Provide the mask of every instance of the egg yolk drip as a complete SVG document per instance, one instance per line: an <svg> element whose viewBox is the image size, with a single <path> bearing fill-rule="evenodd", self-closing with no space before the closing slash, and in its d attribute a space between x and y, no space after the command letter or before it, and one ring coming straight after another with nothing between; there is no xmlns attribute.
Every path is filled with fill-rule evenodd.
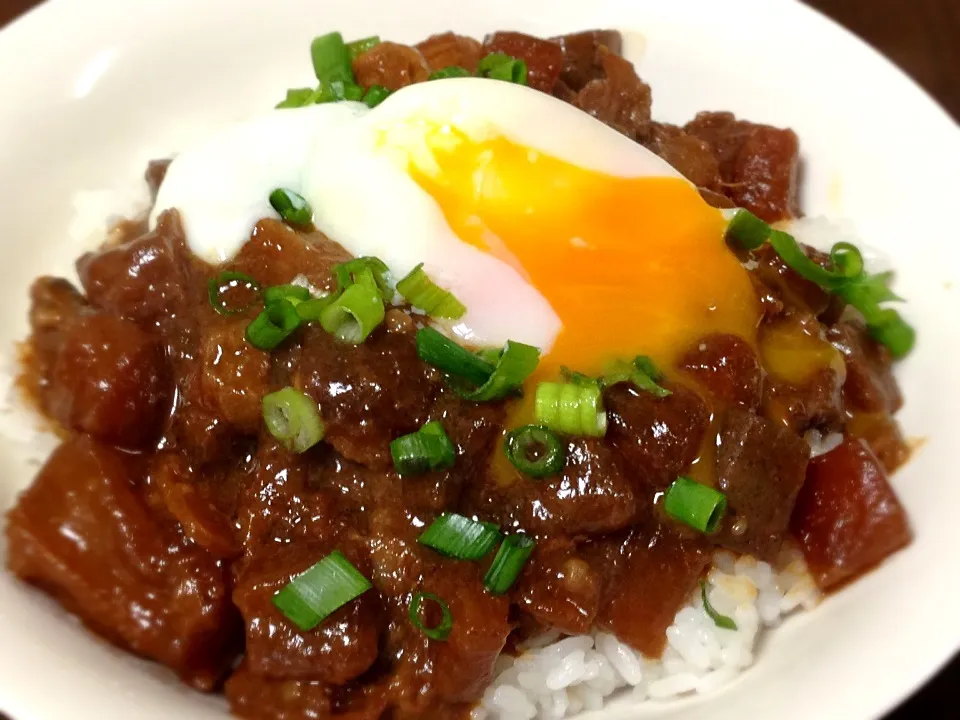
<svg viewBox="0 0 960 720"><path fill-rule="evenodd" d="M658 176L623 178L592 171L519 145L500 135L476 142L448 126L426 133L429 162L410 161L407 172L436 200L456 236L513 266L546 298L563 324L552 348L543 356L537 376L552 377L563 365L588 374L600 375L611 360L649 354L665 370L694 342L712 332L734 333L754 343L759 308L748 274L724 242L725 220L720 212L706 204L692 185L679 178Z"/></svg>

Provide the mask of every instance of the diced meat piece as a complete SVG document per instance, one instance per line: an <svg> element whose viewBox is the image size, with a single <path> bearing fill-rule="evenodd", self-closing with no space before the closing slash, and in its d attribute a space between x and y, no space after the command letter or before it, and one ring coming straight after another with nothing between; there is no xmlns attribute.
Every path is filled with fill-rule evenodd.
<svg viewBox="0 0 960 720"><path fill-rule="evenodd" d="M825 312L830 306L831 296L816 284L802 277L786 265L769 243L750 253L749 259L754 261L754 266L751 272L761 284L760 288L766 293L773 293L774 297L787 305L808 310L811 315L818 316ZM822 264L826 262L826 255L808 249L808 255L817 262Z"/></svg>
<svg viewBox="0 0 960 720"><path fill-rule="evenodd" d="M650 87L638 77L632 63L602 47L599 52L600 62L604 71L604 79L590 80L578 94L576 103L582 110L634 140L643 141L650 135L652 95Z"/></svg>
<svg viewBox="0 0 960 720"><path fill-rule="evenodd" d="M243 616L246 627L246 664L252 673L271 677L318 680L340 685L360 675L370 667L377 658L381 605L375 592L369 591L337 610L311 631L302 631L272 603L273 596L293 579L327 556L335 547L331 544L319 544L298 542L258 553L246 567L233 594L233 599ZM366 559L345 546L340 550L365 577L370 574Z"/></svg>
<svg viewBox="0 0 960 720"><path fill-rule="evenodd" d="M134 487L133 456L123 454L82 435L66 440L50 458L30 488L24 492L7 518L7 563L12 573L50 592L94 630L115 643L170 666L186 682L204 690L211 690L231 661L230 642L235 616L230 605L226 572L208 553L184 541L175 528L162 525L152 518Z"/></svg>
<svg viewBox="0 0 960 720"><path fill-rule="evenodd" d="M302 334L302 347L295 385L319 402L321 415L326 425L326 440L347 458L372 467L387 468L392 466L388 443L401 435L416 431L426 420L435 390L424 363L418 359L413 338L407 333L378 329L361 345L347 345L339 342L331 335L316 327L306 327Z"/></svg>
<svg viewBox="0 0 960 720"><path fill-rule="evenodd" d="M699 395L679 385L665 384L672 394L661 399L628 383L620 383L606 390L604 397L608 418L607 437L623 459L622 468L637 484L658 489L666 488L697 458L709 423L708 410Z"/></svg>
<svg viewBox="0 0 960 720"><path fill-rule="evenodd" d="M476 72L478 64L484 53L483 45L473 38L456 34L452 32L433 35L416 45L416 49L420 52L432 72L450 67L460 67L472 73Z"/></svg>
<svg viewBox="0 0 960 720"><path fill-rule="evenodd" d="M746 208L769 223L796 216L797 172L799 164L799 141L794 131L737 120L732 113L703 112L683 128L688 133L700 138L711 146L717 158L726 193L738 206Z"/></svg>
<svg viewBox="0 0 960 720"><path fill-rule="evenodd" d="M245 331L250 322L249 317L231 317L209 324L205 329L200 350L200 363L202 367L201 384L207 404L216 409L219 417L237 431L255 435L262 422L261 400L269 391L270 353L253 348L245 339Z"/></svg>
<svg viewBox="0 0 960 720"><path fill-rule="evenodd" d="M31 328L30 343L31 356L29 366L24 368L28 385L36 400L42 405L44 392L48 386L53 367L57 360L65 336L75 322L89 311L85 300L72 284L63 278L39 277L31 286L29 319Z"/></svg>
<svg viewBox="0 0 960 720"><path fill-rule="evenodd" d="M678 364L679 368L691 376L723 406L737 405L752 411L760 405L763 375L757 355L747 342L737 336L728 334L714 334L703 338L682 356Z"/></svg>
<svg viewBox="0 0 960 720"><path fill-rule="evenodd" d="M867 413L895 413L902 404L902 396L892 371L892 359L887 349L871 338L864 327L843 321L827 330L827 338L844 356L847 372L843 390L845 404L848 410Z"/></svg>
<svg viewBox="0 0 960 720"><path fill-rule="evenodd" d="M651 126L651 133L644 143L647 148L662 158L694 184L701 188L715 190L720 188L721 182L718 163L709 145L703 140L687 133L676 126L653 122Z"/></svg>
<svg viewBox="0 0 960 720"><path fill-rule="evenodd" d="M620 33L614 30L592 30L552 38L563 50L563 69L559 79L576 94L591 80L602 79L604 75L600 54L601 47L616 55L622 55L622 39Z"/></svg>
<svg viewBox="0 0 960 720"><path fill-rule="evenodd" d="M721 427L717 453L717 472L719 489L727 496L729 511L715 542L736 551L750 553L766 559L775 558L787 530L797 495L804 481L809 455L809 446L792 432L754 414L733 408L728 413Z"/></svg>
<svg viewBox="0 0 960 720"><path fill-rule="evenodd" d="M377 84L391 90L397 90L414 83L425 81L430 73L430 68L420 51L416 48L388 41L382 42L353 60L353 69L356 80L362 87L367 88Z"/></svg>
<svg viewBox="0 0 960 720"><path fill-rule="evenodd" d="M551 538L537 545L512 591L511 598L515 605L531 616L543 627L555 628L572 635L588 633L599 608L602 585L602 575L577 553L577 548L573 542L564 538Z"/></svg>
<svg viewBox="0 0 960 720"><path fill-rule="evenodd" d="M493 678L494 665L513 627L508 618L509 602L506 596L495 596L485 590L482 581L483 571L478 564L452 560L441 560L434 571L427 574L423 582L423 591L434 593L447 603L454 621L452 630L446 641L430 643L435 653L433 679L439 698L446 702L470 702L478 700L486 687Z"/></svg>
<svg viewBox="0 0 960 720"><path fill-rule="evenodd" d="M331 690L328 684L319 681L270 678L252 673L245 662L228 678L224 689L232 714L251 720L300 720L326 718L331 716ZM376 720L376 715L369 720Z"/></svg>
<svg viewBox="0 0 960 720"><path fill-rule="evenodd" d="M879 462L861 440L848 439L836 449L811 461L806 481L798 498L791 522L791 527L803 550L809 567L821 588L829 590L859 576L911 541L912 535L905 513Z"/></svg>
<svg viewBox="0 0 960 720"><path fill-rule="evenodd" d="M87 433L103 441L130 448L147 448L157 440L168 409L171 392L170 381L163 350L159 342L130 321L104 314L89 314L72 323L57 353L43 396L46 411L66 427Z"/></svg>
<svg viewBox="0 0 960 720"><path fill-rule="evenodd" d="M150 160L145 173L145 178L150 193L151 201L155 202L160 187L166 175L168 169L172 161L171 159Z"/></svg>
<svg viewBox="0 0 960 720"><path fill-rule="evenodd" d="M185 301L185 294L190 287L189 253L180 216L176 210L167 210L160 215L156 229L128 243L84 255L77 261L77 270L86 296L92 305L105 311L131 319L145 326L150 325L173 314Z"/></svg>
<svg viewBox="0 0 960 720"><path fill-rule="evenodd" d="M814 429L831 431L840 428L844 418L841 394L841 390L843 378L832 367L826 367L816 371L804 381L798 384L783 381L768 375L764 387L762 406L766 417L798 434Z"/></svg>
<svg viewBox="0 0 960 720"><path fill-rule="evenodd" d="M527 83L530 87L546 93L551 93L563 67L563 51L558 43L517 32L497 32L485 38L484 53L502 53L525 61L528 70Z"/></svg>
<svg viewBox="0 0 960 720"><path fill-rule="evenodd" d="M613 554L613 565L606 568L610 575L596 623L598 627L609 630L621 640L651 658L660 657L667 643L666 632L680 608L686 603L709 559L698 543L681 540L668 531L653 532L637 530L629 535Z"/></svg>
<svg viewBox="0 0 960 720"><path fill-rule="evenodd" d="M863 439L880 461L887 473L891 474L905 463L910 458L910 449L903 437L898 425L892 417L884 412L873 414L856 414L847 422L846 431L847 436Z"/></svg>

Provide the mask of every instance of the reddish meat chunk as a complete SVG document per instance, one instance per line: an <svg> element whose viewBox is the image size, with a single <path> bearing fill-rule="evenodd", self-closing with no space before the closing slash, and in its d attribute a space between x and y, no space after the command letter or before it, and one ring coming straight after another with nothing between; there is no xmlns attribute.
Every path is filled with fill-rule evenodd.
<svg viewBox="0 0 960 720"><path fill-rule="evenodd" d="M245 661L231 676L226 683L224 690L233 713L240 717L252 720L298 720L326 718L331 715L331 689L325 682L305 680L276 679L251 673ZM380 715L374 715L368 720L375 720Z"/></svg>
<svg viewBox="0 0 960 720"><path fill-rule="evenodd" d="M293 579L329 554L334 547L299 542L258 553L244 571L233 594L233 599L243 616L246 624L246 664L251 673L270 677L318 680L335 684L343 684L365 672L377 658L380 608L376 593L369 591L337 610L311 631L302 631L272 603L273 596ZM370 573L365 560L349 549L342 548L351 562L367 577Z"/></svg>
<svg viewBox="0 0 960 720"><path fill-rule="evenodd" d="M450 32L436 34L417 44L416 48L422 55L430 70L435 71L450 67L459 67L467 70L472 73L476 72L478 64L484 53L483 45L475 39Z"/></svg>
<svg viewBox="0 0 960 720"><path fill-rule="evenodd" d="M829 590L864 573L892 553L909 543L912 537L905 513L878 460L861 440L847 440L834 450L812 461L792 518L791 527L803 550L809 567L821 588Z"/></svg>
<svg viewBox="0 0 960 720"><path fill-rule="evenodd" d="M774 317L778 316L785 305L807 310L811 315L818 316L827 311L831 303L831 296L818 285L802 277L786 265L771 245L765 244L750 254L749 259L755 263L751 272L755 279L760 281L760 290L773 296L765 305L778 300L781 308L770 315ZM824 264L827 257L807 248L807 254L818 263Z"/></svg>
<svg viewBox="0 0 960 720"><path fill-rule="evenodd" d="M31 286L29 319L31 331L29 348L30 354L29 361L25 363L24 376L28 389L42 408L45 404L45 395L53 368L59 356L59 352L66 334L74 323L88 311L86 301L70 283L62 278L40 277Z"/></svg>
<svg viewBox="0 0 960 720"><path fill-rule="evenodd" d="M707 409L702 399L695 393L679 385L668 385L672 395L659 398L628 383L620 383L605 391L604 400L608 414L608 428L607 437L623 458L622 467L631 479L643 485L660 489L665 488L697 458L709 421Z"/></svg>
<svg viewBox="0 0 960 720"><path fill-rule="evenodd" d="M797 495L804 481L809 455L809 446L793 433L758 416L738 409L732 409L727 415L720 430L717 457L718 488L726 495L729 505L729 513L715 541L736 551L752 553L766 559L775 558L787 530Z"/></svg>
<svg viewBox="0 0 960 720"><path fill-rule="evenodd" d="M714 334L704 338L682 356L678 364L679 368L691 376L723 406L737 405L751 410L758 408L761 398L763 374L756 354L747 342L736 336L728 334Z"/></svg>
<svg viewBox="0 0 960 720"><path fill-rule="evenodd" d="M95 630L114 643L170 666L185 682L210 691L231 660L228 641L234 627L225 569L204 551L184 541L176 529L161 524L151 516L134 487L135 476L130 466L131 458L82 435L66 440L48 461L31 487L21 497L7 518L8 566L16 575L51 592Z"/></svg>
<svg viewBox="0 0 960 720"><path fill-rule="evenodd" d="M651 133L644 143L647 148L662 158L698 187L710 190L717 189L721 186L718 163L709 145L703 140L687 133L676 126L653 122L651 126Z"/></svg>
<svg viewBox="0 0 960 720"><path fill-rule="evenodd" d="M356 80L364 89L378 84L390 90L397 90L414 83L426 81L431 71L424 57L417 48L392 42L382 42L353 60L353 69Z"/></svg>
<svg viewBox="0 0 960 720"><path fill-rule="evenodd" d="M651 658L660 657L666 645L666 631L678 611L687 600L708 561L708 556L697 544L682 541L668 532L652 532L636 530L617 547L612 559L614 564L607 568L610 577L604 592L602 605L596 620L597 626L610 630L621 640Z"/></svg>
<svg viewBox="0 0 960 720"><path fill-rule="evenodd" d="M892 370L892 359L887 349L871 338L864 327L843 321L827 330L827 339L843 354L847 371L843 392L846 407L852 411L868 413L895 413L902 404L902 397Z"/></svg>
<svg viewBox="0 0 960 720"><path fill-rule="evenodd" d="M643 141L649 136L652 99L651 88L638 77L632 63L602 47L598 52L605 78L590 80L576 96L576 105L596 118L634 140Z"/></svg>
<svg viewBox="0 0 960 720"><path fill-rule="evenodd" d="M823 429L829 431L840 428L843 418L843 410L841 392L842 377L832 368L826 367L814 372L806 381L796 384L773 378L768 376L764 389L762 406L764 415L774 421L798 434L803 433L810 429Z"/></svg>
<svg viewBox="0 0 960 720"><path fill-rule="evenodd" d="M56 355L44 396L47 411L66 427L91 434L101 440L130 448L146 448L158 439L172 393L162 345L131 321L108 315L89 314L72 323Z"/></svg>
<svg viewBox="0 0 960 720"><path fill-rule="evenodd" d="M605 48L609 52L618 55L622 55L622 39L620 33L614 30L596 30L570 34L551 39L561 46L563 53L563 68L560 79L574 93L579 92L589 81L604 78L601 48Z"/></svg>
<svg viewBox="0 0 960 720"><path fill-rule="evenodd" d="M863 439L880 461L887 473L891 474L905 463L910 458L910 450L895 420L889 415L885 413L855 414L847 423L846 432L847 436Z"/></svg>
<svg viewBox="0 0 960 720"><path fill-rule="evenodd" d="M484 45L484 53L502 53L525 61L528 70L527 83L532 88L548 93L552 91L563 67L563 51L558 43L517 32L497 32L486 38Z"/></svg>

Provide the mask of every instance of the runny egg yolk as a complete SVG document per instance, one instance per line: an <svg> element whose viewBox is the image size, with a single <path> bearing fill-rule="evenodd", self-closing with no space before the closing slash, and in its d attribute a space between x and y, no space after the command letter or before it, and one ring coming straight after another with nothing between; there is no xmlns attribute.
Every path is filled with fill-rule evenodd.
<svg viewBox="0 0 960 720"><path fill-rule="evenodd" d="M647 354L666 370L698 339L715 332L733 333L754 343L759 309L748 275L724 241L725 220L720 212L706 204L692 185L677 177L653 176L626 178L595 172L521 146L502 136L476 141L448 127L427 133L430 163L410 162L407 172L439 205L456 236L513 266L546 298L563 324L552 348L543 356L537 376L554 378L562 365L595 376L611 361Z"/></svg>

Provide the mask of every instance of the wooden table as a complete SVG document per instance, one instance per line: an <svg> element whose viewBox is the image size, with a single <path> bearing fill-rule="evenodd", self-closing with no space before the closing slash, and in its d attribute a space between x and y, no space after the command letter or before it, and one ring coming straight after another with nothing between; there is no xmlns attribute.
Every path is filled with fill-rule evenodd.
<svg viewBox="0 0 960 720"><path fill-rule="evenodd" d="M942 104L956 119L960 120L960 0L807 0L810 4L856 32L881 50L904 69ZM916 717L931 720L945 720L958 717L954 702L960 684L960 658L958 658L924 689L885 720L911 720ZM0 0L0 26L35 4L38 0ZM860 678L861 682L870 682L869 678Z"/></svg>

